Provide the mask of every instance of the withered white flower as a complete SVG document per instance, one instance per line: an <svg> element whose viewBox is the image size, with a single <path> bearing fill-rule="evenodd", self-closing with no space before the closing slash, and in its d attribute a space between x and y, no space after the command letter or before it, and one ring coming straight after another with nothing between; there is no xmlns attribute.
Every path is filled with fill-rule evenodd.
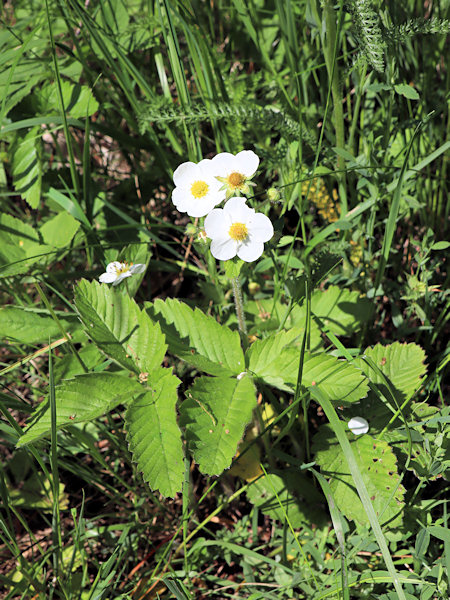
<svg viewBox="0 0 450 600"><path fill-rule="evenodd" d="M368 432L369 428L368 421L362 417L354 417L349 420L348 424L348 428L356 435L364 434Z"/></svg>
<svg viewBox="0 0 450 600"><path fill-rule="evenodd" d="M235 155L228 153L220 153L213 158L211 162L212 170L216 177L223 185L222 189L226 191L227 198L241 194L250 194L250 186L256 185L250 181L258 168L259 164L259 157L252 151L248 150L244 150Z"/></svg>
<svg viewBox="0 0 450 600"><path fill-rule="evenodd" d="M212 161L208 159L204 159L197 164L192 162L186 162L180 165L175 171L173 175L173 179L176 186L172 193L172 201L179 212L185 212L192 217L201 217L206 215L217 205L225 199L225 191L221 189L221 184L215 177L212 168Z"/></svg>
<svg viewBox="0 0 450 600"><path fill-rule="evenodd" d="M242 260L249 263L260 257L263 252L264 245L274 234L272 223L268 217L261 213L256 213L254 209L247 206L245 198L233 197L228 200L223 209L213 209L206 218L204 224L206 235L212 239L210 250L213 256L220 260L228 260L237 255Z"/></svg>
<svg viewBox="0 0 450 600"><path fill-rule="evenodd" d="M108 264L106 268L106 272L99 277L99 281L102 283L112 283L114 287L119 284L122 280L135 274L141 273L145 271L147 265L141 264L137 264L115 261Z"/></svg>

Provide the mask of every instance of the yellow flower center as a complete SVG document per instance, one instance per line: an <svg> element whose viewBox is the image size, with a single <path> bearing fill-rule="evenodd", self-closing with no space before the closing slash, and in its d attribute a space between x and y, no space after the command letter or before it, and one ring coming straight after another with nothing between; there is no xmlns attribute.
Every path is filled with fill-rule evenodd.
<svg viewBox="0 0 450 600"><path fill-rule="evenodd" d="M118 267L116 267L116 273L118 276L127 272L128 272L133 263L124 262L119 264L121 265Z"/></svg>
<svg viewBox="0 0 450 600"><path fill-rule="evenodd" d="M202 198L208 193L209 187L207 183L203 181L198 180L193 183L191 187L191 191L192 195L196 198Z"/></svg>
<svg viewBox="0 0 450 600"><path fill-rule="evenodd" d="M244 241L248 236L248 230L246 225L242 223L233 223L230 228L229 231L229 236L233 239L237 241Z"/></svg>
<svg viewBox="0 0 450 600"><path fill-rule="evenodd" d="M233 172L227 177L227 181L230 187L234 188L238 188L243 185L246 179L245 176L237 172Z"/></svg>

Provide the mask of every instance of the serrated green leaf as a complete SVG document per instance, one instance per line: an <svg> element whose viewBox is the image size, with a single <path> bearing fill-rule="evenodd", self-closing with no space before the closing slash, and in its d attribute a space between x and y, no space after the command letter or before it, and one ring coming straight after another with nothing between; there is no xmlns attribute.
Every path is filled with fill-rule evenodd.
<svg viewBox="0 0 450 600"><path fill-rule="evenodd" d="M12 169L13 181L16 192L34 209L38 207L41 195L41 168L39 155L41 141L40 134L41 130L38 126L29 131L27 135L15 144L12 148Z"/></svg>
<svg viewBox="0 0 450 600"><path fill-rule="evenodd" d="M158 320L169 344L169 351L173 354L197 368L212 375L220 375L224 374L237 375L244 370L245 363L238 332L218 323L214 318L206 315L199 309L192 310L189 306L175 299L167 299L163 301L158 298L150 310L152 317Z"/></svg>
<svg viewBox="0 0 450 600"><path fill-rule="evenodd" d="M92 420L106 413L119 404L128 402L137 394L141 393L143 388L138 382L122 375L107 372L84 374L63 382L55 388L56 396L56 425L58 429L78 423ZM22 446L50 434L51 426L51 415L48 403L43 407L39 407L31 417L31 424L19 439L18 446Z"/></svg>
<svg viewBox="0 0 450 600"><path fill-rule="evenodd" d="M300 348L292 348L282 354L283 359L280 360L282 351L296 339L303 337L304 330L293 328L286 332L282 332L268 337L262 340L255 340L247 351L246 356L249 371L266 382L282 390L291 391L291 388L287 385L286 378L292 384L292 378L294 373L298 372L299 358Z"/></svg>
<svg viewBox="0 0 450 600"><path fill-rule="evenodd" d="M58 248L63 248L69 245L75 234L78 230L81 224L69 214L65 212L62 212L57 215L46 222L40 229L40 233L45 244Z"/></svg>
<svg viewBox="0 0 450 600"><path fill-rule="evenodd" d="M128 408L125 419L128 439L134 460L145 479L153 490L159 490L163 495L172 497L181 490L184 472L183 451L180 431L177 424L176 415L177 389L180 380L172 374L171 370L161 369L163 373L152 389L133 401Z"/></svg>
<svg viewBox="0 0 450 600"><path fill-rule="evenodd" d="M16 343L32 345L43 343L47 344L49 341L62 337L61 331L54 320L50 316L41 315L35 312L21 308L12 306L6 306L0 309L0 339L7 339ZM61 323L65 330L71 332L79 325L75 320L71 321L65 319L61 319Z"/></svg>
<svg viewBox="0 0 450 600"><path fill-rule="evenodd" d="M75 304L87 334L102 351L124 367L137 373L150 373L159 367L164 358L167 345L158 323L153 323L147 313L139 308L135 301L112 287L93 281L81 280L75 288Z"/></svg>
<svg viewBox="0 0 450 600"><path fill-rule="evenodd" d="M339 405L345 405L358 401L366 395L368 390L368 383L361 370L348 362L324 353L312 354L305 353L302 377L302 384L305 388L315 384L324 392L331 401ZM274 339L269 338L259 343L255 342L248 352L250 358L249 369L255 376L280 389L293 392L297 383L300 355L300 348L286 347L281 349L282 341L278 339L279 333Z"/></svg>
<svg viewBox="0 0 450 600"><path fill-rule="evenodd" d="M367 434L356 436L348 431L348 437L365 485L380 523L392 527L400 525L402 521L402 511L404 504L404 489L400 482L400 477L397 471L397 461L392 449L387 442L376 439ZM338 507L347 518L352 519L363 525L369 524L366 512L355 490L353 480L346 460L336 436L330 425L324 425L314 437L312 450L323 474L330 478L330 487Z"/></svg>
<svg viewBox="0 0 450 600"><path fill-rule="evenodd" d="M325 291L317 290L313 293L311 301L311 307L312 313L324 321L331 331L337 335L349 335L370 317L371 312L372 302L366 298L361 296L358 291L353 291L335 286L329 286Z"/></svg>
<svg viewBox="0 0 450 600"><path fill-rule="evenodd" d="M302 384L306 387L315 385L325 393L330 401L338 405L347 405L358 401L367 395L368 387L368 383L361 370L352 364L346 361L324 353L305 356L304 371Z"/></svg>
<svg viewBox="0 0 450 600"><path fill-rule="evenodd" d="M408 399L419 389L423 376L426 372L425 359L425 353L421 347L413 343L403 343L396 342L385 347L379 344L372 348L367 348L364 354L377 366L381 374L375 370L361 358L356 361L371 381L387 399L391 398L386 379L390 382L399 402Z"/></svg>
<svg viewBox="0 0 450 600"><path fill-rule="evenodd" d="M238 444L243 436L245 428L252 418L252 412L256 404L255 388L251 377L247 375L240 379L224 377L203 377L197 378L193 386L188 390L186 400L182 403L180 411L180 425L186 428L186 435L195 460L202 472L211 475L219 475L225 469L229 467L232 459L236 452Z"/></svg>

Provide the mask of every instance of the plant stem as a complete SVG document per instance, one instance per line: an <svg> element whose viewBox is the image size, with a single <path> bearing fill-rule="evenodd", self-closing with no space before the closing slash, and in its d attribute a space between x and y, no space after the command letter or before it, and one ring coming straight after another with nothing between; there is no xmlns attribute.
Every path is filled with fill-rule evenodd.
<svg viewBox="0 0 450 600"><path fill-rule="evenodd" d="M245 350L248 345L247 328L246 328L244 312L242 294L239 278L237 277L231 279L233 291L235 306L239 329L244 347Z"/></svg>

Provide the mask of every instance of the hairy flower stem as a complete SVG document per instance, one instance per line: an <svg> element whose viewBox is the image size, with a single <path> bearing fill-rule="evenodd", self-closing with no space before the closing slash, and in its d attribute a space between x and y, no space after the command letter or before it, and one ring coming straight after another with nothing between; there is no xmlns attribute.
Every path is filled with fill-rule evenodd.
<svg viewBox="0 0 450 600"><path fill-rule="evenodd" d="M242 294L240 283L238 276L231 279L233 291L235 306L239 329L244 349L246 349L248 345L247 328L246 328Z"/></svg>

